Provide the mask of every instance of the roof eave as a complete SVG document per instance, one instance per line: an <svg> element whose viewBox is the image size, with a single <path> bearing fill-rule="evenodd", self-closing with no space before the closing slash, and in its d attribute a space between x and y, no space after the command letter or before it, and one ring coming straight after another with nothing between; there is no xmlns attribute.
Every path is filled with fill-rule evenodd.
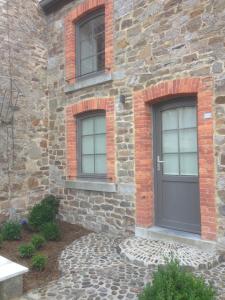
<svg viewBox="0 0 225 300"><path fill-rule="evenodd" d="M54 6L58 4L61 0L41 0L40 3L40 5L44 11L45 12L49 12Z"/></svg>

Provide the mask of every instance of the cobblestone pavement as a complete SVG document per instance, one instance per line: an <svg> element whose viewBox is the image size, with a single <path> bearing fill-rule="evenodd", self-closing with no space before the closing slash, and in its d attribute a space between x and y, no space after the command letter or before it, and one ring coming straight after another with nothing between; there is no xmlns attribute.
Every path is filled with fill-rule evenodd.
<svg viewBox="0 0 225 300"><path fill-rule="evenodd" d="M100 300L123 299L137 299L137 294L139 294L145 284L150 281L155 267L151 266L137 266L122 259L119 253L119 244L122 242L120 238L101 233L97 234L92 233L74 242L63 251L59 263L62 276L59 280L52 282L45 287L32 291L19 300L40 300L44 299L55 300ZM216 287L219 293L218 300L225 300L225 263L223 263L209 270L196 271L196 273L205 277L207 281L212 282Z"/></svg>

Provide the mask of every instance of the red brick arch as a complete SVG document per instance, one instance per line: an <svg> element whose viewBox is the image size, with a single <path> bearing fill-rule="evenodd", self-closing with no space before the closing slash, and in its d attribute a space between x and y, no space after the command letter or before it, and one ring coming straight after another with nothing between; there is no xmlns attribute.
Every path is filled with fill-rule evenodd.
<svg viewBox="0 0 225 300"><path fill-rule="evenodd" d="M76 6L65 18L65 49L66 71L66 80L70 83L74 83L76 78L75 69L75 63L76 57L75 48L76 50L75 41L75 36L76 35L75 28L75 23L80 20L84 16L89 13L99 8L103 7L105 11L105 69L109 72L111 71L113 59L113 0L85 0L84 2Z"/></svg>
<svg viewBox="0 0 225 300"><path fill-rule="evenodd" d="M135 169L136 191L136 225L140 227L151 227L154 223L154 210L153 173L152 136L152 112L149 106L160 101L171 99L177 96L193 95L197 95L198 125L199 161L199 175L200 197L201 223L201 234L202 238L212 240L216 239L217 228L216 215L215 190L214 160L213 139L213 118L209 119L204 119L204 113L209 112L213 114L213 109L212 105L213 99L213 85L212 78L185 78L166 81L149 87L143 90L134 93L134 109L135 131Z"/></svg>
<svg viewBox="0 0 225 300"><path fill-rule="evenodd" d="M107 154L107 177L110 182L115 180L115 147L114 116L114 102L113 98L95 98L93 99L83 100L77 103L70 105L66 108L66 133L67 155L67 179L76 179L77 173L77 160L76 137L76 116L81 113L90 111L101 110L105 110L106 114L106 126L107 138L106 142Z"/></svg>

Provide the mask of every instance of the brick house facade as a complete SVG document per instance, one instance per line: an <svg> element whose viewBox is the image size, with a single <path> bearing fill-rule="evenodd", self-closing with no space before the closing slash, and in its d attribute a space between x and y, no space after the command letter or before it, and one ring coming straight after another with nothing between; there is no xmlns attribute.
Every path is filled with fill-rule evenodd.
<svg viewBox="0 0 225 300"><path fill-rule="evenodd" d="M200 234L203 239L225 242L225 78L225 50L225 5L223 0L214 1L201 0L156 0L152 1L142 0L88 0L58 1L42 0L40 8L37 2L32 0L33 14L39 16L41 37L38 41L45 51L41 59L41 73L37 73L39 85L31 87L43 95L36 98L37 105L32 113L37 115L41 112L49 117L44 123L44 116L32 119L32 139L40 156L31 159L37 167L35 172L30 170L27 161L24 171L24 182L36 183L24 186L16 194L25 200L17 208L22 210L37 201L39 193L51 193L61 197L60 217L68 222L77 223L98 231L122 232L133 231L137 228L148 228L156 224L156 213L157 199L155 189L157 163L154 155L154 109L159 105L188 97L196 98L197 123L196 128L198 143L198 166L199 218ZM79 178L78 132L77 123L79 116L97 111L104 113L106 122L106 172L104 180ZM104 46L104 71L85 78L79 77L76 72L77 51L76 24L100 9L104 12L105 37ZM41 130L40 124L46 124L45 130ZM27 94L27 104L32 96ZM29 129L23 135L29 137ZM2 202L7 207L7 198ZM16 204L17 198L11 201ZM41 182L40 177L46 180ZM31 59L36 59L34 54ZM18 120L22 117L16 116Z"/></svg>

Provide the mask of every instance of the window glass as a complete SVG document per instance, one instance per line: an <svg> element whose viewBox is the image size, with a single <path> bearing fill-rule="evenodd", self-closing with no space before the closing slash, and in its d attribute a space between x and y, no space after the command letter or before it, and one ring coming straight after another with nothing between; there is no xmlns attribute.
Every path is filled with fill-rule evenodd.
<svg viewBox="0 0 225 300"><path fill-rule="evenodd" d="M79 133L78 143L80 143L79 147L80 151L79 157L80 157L80 175L92 176L97 175L102 175L106 174L106 127L105 116L101 113L96 113L98 114L93 114L85 118L81 118L78 129Z"/></svg>
<svg viewBox="0 0 225 300"><path fill-rule="evenodd" d="M177 153L178 151L178 131L176 130L173 130L169 131L163 131L163 152L166 153Z"/></svg>
<svg viewBox="0 0 225 300"><path fill-rule="evenodd" d="M162 112L162 126L163 130L166 130L177 129L178 127L177 110L175 109L170 109L172 110L167 110Z"/></svg>
<svg viewBox="0 0 225 300"><path fill-rule="evenodd" d="M198 169L197 154L195 153L185 153L180 155L180 171L181 175L198 175Z"/></svg>
<svg viewBox="0 0 225 300"><path fill-rule="evenodd" d="M105 65L105 34L104 15L102 11L94 14L90 16L90 15L77 24L77 29L78 29L76 54L77 60L77 68L76 72L78 75L78 77L86 75L103 70Z"/></svg>
<svg viewBox="0 0 225 300"><path fill-rule="evenodd" d="M177 154L164 154L163 157L164 162L165 160L164 167L164 174L171 175L179 175L179 155Z"/></svg>
<svg viewBox="0 0 225 300"><path fill-rule="evenodd" d="M181 108L171 109L162 112L162 154L164 162L163 165L163 173L166 175L188 175L193 176L198 175L197 134L197 126L196 107L179 107Z"/></svg>

